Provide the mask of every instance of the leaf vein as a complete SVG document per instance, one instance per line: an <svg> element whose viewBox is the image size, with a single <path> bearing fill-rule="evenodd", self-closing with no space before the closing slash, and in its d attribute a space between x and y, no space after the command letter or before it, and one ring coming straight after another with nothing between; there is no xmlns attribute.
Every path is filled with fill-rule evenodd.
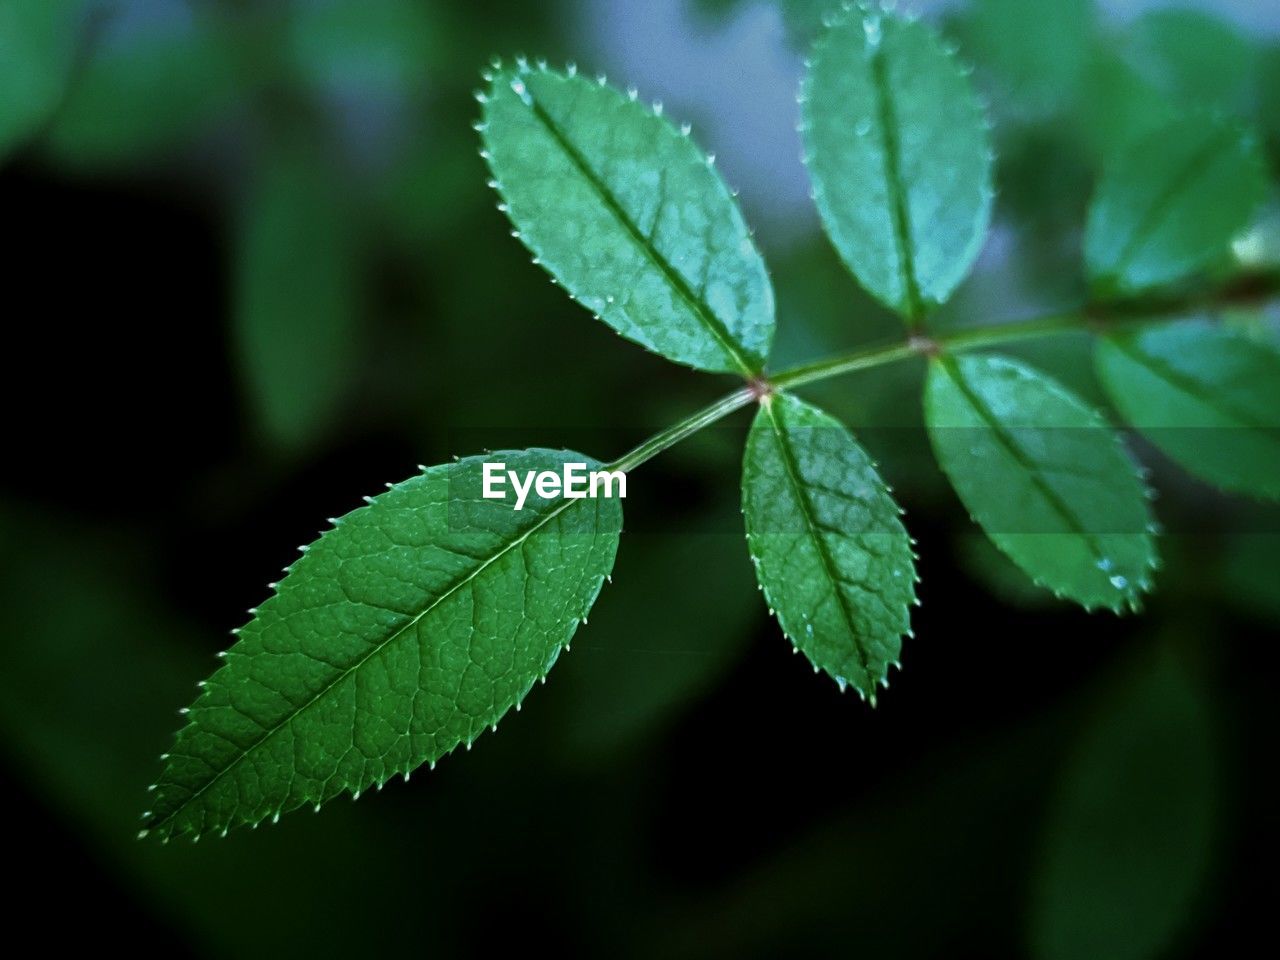
<svg viewBox="0 0 1280 960"><path fill-rule="evenodd" d="M884 144L884 174L892 208L893 236L898 255L898 263L907 299L908 318L915 324L923 314L923 304L915 271L914 248L906 191L902 180L901 161L901 148L896 109L889 83L888 70L882 46L877 46L870 57L878 120Z"/></svg>
<svg viewBox="0 0 1280 960"><path fill-rule="evenodd" d="M1205 391L1205 385L1186 375L1168 363L1134 348L1132 344L1119 338L1112 338L1110 343L1137 364L1144 367L1165 382L1230 419L1234 420L1242 427L1265 432L1275 431L1278 424L1265 422L1251 411L1236 408L1221 395Z"/></svg>
<svg viewBox="0 0 1280 960"><path fill-rule="evenodd" d="M950 360L942 360L943 368L969 404L988 425L994 437L1027 474L1032 484L1051 508L1073 532L1083 539L1096 560L1101 562L1107 558L1100 546L1095 535L1088 531L1082 521L1045 479L1040 470L981 398L954 367Z"/></svg>
<svg viewBox="0 0 1280 960"><path fill-rule="evenodd" d="M1160 222L1167 216L1177 197L1210 168L1220 155L1222 147L1221 138L1211 137L1189 159L1158 195L1143 216L1126 242L1111 270L1111 276L1123 276L1127 267L1151 238Z"/></svg>
<svg viewBox="0 0 1280 960"><path fill-rule="evenodd" d="M334 679L309 700L292 711L241 752L184 801L162 818L151 823L150 828L159 828L170 822L272 737L283 729L289 728L300 715L322 700L342 682L390 644L418 625L424 618L446 600L475 580L481 573L512 550L523 545L527 539L578 501L565 499L516 539L507 544L466 575L443 591L412 619L372 647L370 651Z"/></svg>
<svg viewBox="0 0 1280 960"><path fill-rule="evenodd" d="M799 468L773 404L767 403L763 405L778 443L780 456L789 481L793 488L800 511L805 520L810 537L814 543L829 586L834 595L852 637L859 664L870 686L876 681L870 668L868 652L863 649L862 633L848 605L848 601L840 587L841 579L822 534L818 528L814 511L799 473Z"/></svg>
<svg viewBox="0 0 1280 960"><path fill-rule="evenodd" d="M756 372L756 368L744 355L723 323L705 302L696 295L684 278L654 245L622 206L613 192L589 164L581 152L541 104L536 101L530 93L526 93L525 101L534 115L561 148L579 173L622 227L637 248L647 257L673 290L744 374L749 376Z"/></svg>

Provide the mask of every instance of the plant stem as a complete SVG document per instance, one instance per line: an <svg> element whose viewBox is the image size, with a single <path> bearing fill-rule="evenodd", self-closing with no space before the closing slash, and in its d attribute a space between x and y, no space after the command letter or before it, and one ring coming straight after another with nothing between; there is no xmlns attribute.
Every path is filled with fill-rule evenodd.
<svg viewBox="0 0 1280 960"><path fill-rule="evenodd" d="M1267 305L1280 297L1280 274L1248 279L1200 301L1174 300L1089 305L1019 321L954 331L932 336L912 335L908 339L862 348L851 353L798 366L766 378L759 378L702 409L642 443L609 467L627 472L693 434L775 390L795 387L919 356L961 352L1048 336L1162 322L1171 317L1207 307L1237 305Z"/></svg>
<svg viewBox="0 0 1280 960"><path fill-rule="evenodd" d="M912 336L906 341L864 348L849 354L796 367L773 376L768 380L775 388L786 388L819 381L857 370L871 368L920 354L926 355L942 352L954 353L1059 334L1085 332L1162 322L1170 317L1212 307L1262 305L1275 301L1280 294L1280 275L1247 278L1219 291L1217 295L1197 300L1160 300L1139 302L1093 303L1020 321L960 330L933 336Z"/></svg>
<svg viewBox="0 0 1280 960"><path fill-rule="evenodd" d="M1088 331L1090 327L1081 310L1033 318L1028 320L961 330L934 336L914 336L906 340L864 348L852 353L791 368L770 378L770 383L776 388L788 388L820 381L851 372L880 366L919 355L927 355L943 352L959 352L1063 333Z"/></svg>
<svg viewBox="0 0 1280 960"><path fill-rule="evenodd" d="M684 439L754 401L759 395L759 391L751 387L744 387L724 397L650 438L610 465L608 469L626 472L631 470Z"/></svg>

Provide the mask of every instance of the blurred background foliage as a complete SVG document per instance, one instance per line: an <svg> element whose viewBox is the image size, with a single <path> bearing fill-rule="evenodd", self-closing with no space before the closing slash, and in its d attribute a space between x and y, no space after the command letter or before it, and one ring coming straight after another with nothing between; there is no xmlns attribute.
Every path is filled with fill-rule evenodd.
<svg viewBox="0 0 1280 960"><path fill-rule="evenodd" d="M923 602L898 675L874 712L814 678L778 635L752 585L735 499L743 420L694 439L635 476L615 581L545 689L474 751L375 796L198 846L136 843L134 825L183 705L270 581L326 518L425 463L490 447L565 444L610 458L725 388L622 343L548 284L496 213L472 129L479 70L495 54L569 59L660 99L720 161L772 266L780 313L777 367L896 334L896 322L858 290L818 232L798 154L794 97L806 45L821 24L821 0L575 0L471 4L418 0L0 0L0 204L8 231L7 466L0 494L0 770L21 852L17 923L52 904L99 936L209 956L327 955L396 948L437 956L475 956L511 948L597 955L1131 958L1234 954L1267 938L1273 897L1276 632L1280 617L1280 513L1213 493L1134 441L1156 474L1166 562L1144 617L1088 616L1037 591L974 531L941 481L919 427L919 368L909 363L814 387L810 395L853 425L883 463L920 542ZM971 60L995 121L1000 187L996 223L976 272L936 323L985 325L1079 302L1082 213L1102 163L1175 111L1220 111L1256 125L1280 167L1280 7L1243 0L1166 8L1135 0L981 0L922 5ZM1019 349L1099 403L1086 337ZM1220 270L1280 266L1280 199L1274 197ZM1234 312L1223 320L1275 339L1276 312Z"/></svg>

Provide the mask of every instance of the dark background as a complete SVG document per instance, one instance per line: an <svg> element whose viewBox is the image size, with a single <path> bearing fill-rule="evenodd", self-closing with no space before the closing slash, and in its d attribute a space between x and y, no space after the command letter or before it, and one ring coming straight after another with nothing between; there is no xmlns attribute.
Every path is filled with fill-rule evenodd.
<svg viewBox="0 0 1280 960"><path fill-rule="evenodd" d="M527 950L610 956L1132 957L1238 955L1269 940L1275 899L1275 692L1280 592L1276 509L1216 495L1134 440L1159 489L1165 565L1143 616L1088 615L1038 592L970 528L918 431L919 367L905 363L804 391L851 425L878 456L920 543L921 600L898 672L873 711L794 658L754 588L736 504L743 415L665 454L633 476L615 578L546 686L473 750L378 793L196 845L136 842L136 825L183 706L280 569L335 515L423 464L496 446L567 444L608 459L734 385L677 368L621 340L549 285L496 212L472 128L480 69L493 54L538 54L641 87L718 156L770 263L780 309L775 368L896 335L896 323L857 289L819 233L797 152L794 91L821 4L749 2L207 2L83 2L70 20L64 84L48 114L15 134L0 123L0 205L6 230L5 467L0 497L0 769L18 893L5 904L10 924L55 942L75 935L208 956L323 956L395 949L448 958ZM1275 168L1280 152L1280 13L1271 4L1197 5L1175 15L1057 3L1049 38L1009 26L1006 2L924 8L972 62L996 123L1000 190L995 227L974 276L936 321L951 327L1031 316L1081 297L1080 233L1090 189L1105 158L1174 109L1214 108L1259 125ZM1085 337L1030 344L1019 351L1099 403ZM1237 268L1280 263L1280 210L1274 196L1236 252ZM1277 336L1275 310L1222 317L1263 338Z"/></svg>

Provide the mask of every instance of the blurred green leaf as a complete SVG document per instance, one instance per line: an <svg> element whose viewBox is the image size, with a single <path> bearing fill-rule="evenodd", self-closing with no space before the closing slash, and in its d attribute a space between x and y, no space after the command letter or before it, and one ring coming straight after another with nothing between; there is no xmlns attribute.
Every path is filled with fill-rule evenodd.
<svg viewBox="0 0 1280 960"><path fill-rule="evenodd" d="M713 685L743 652L757 614L754 583L743 554L740 534L682 531L658 535L632 534L612 576L620 586L592 611L589 630L574 642L573 654L560 664L548 694L556 698L565 751L595 759L615 756L639 739L657 732L681 709Z"/></svg>
<svg viewBox="0 0 1280 960"><path fill-rule="evenodd" d="M660 111L601 84L575 75L521 66L496 72L484 108L483 138L496 186L523 242L574 298L624 336L672 360L713 372L755 373L764 365L774 332L774 299L764 264L728 188L686 134L661 117Z"/></svg>
<svg viewBox="0 0 1280 960"><path fill-rule="evenodd" d="M258 608L193 706L163 769L143 831L161 837L194 836L261 821L306 804L319 805L345 791L357 795L466 745L500 720L549 670L586 616L613 564L622 522L619 498L547 499L532 493L520 511L509 501L482 498L482 463L491 459L515 471L558 470L567 461L595 462L567 451L505 451L427 469L340 519L295 562L272 596Z"/></svg>
<svg viewBox="0 0 1280 960"><path fill-rule="evenodd" d="M925 389L925 418L936 456L966 507L998 547L1039 584L1090 609L1101 605L1119 612L1124 605L1136 607L1140 594L1148 590L1156 556L1146 489L1115 433L1102 416L1067 390L1034 369L1003 357L972 355L932 361Z"/></svg>
<svg viewBox="0 0 1280 960"><path fill-rule="evenodd" d="M1198 105L1249 115L1254 107L1258 60L1254 45L1224 21L1207 13L1191 9L1158 9L1146 12L1128 31L1123 46L1125 59L1145 78L1164 94L1185 105Z"/></svg>
<svg viewBox="0 0 1280 960"><path fill-rule="evenodd" d="M325 89L411 92L425 84L439 56L432 6L409 0L321 0L294 5L289 24L289 54L295 68L308 82Z"/></svg>
<svg viewBox="0 0 1280 960"><path fill-rule="evenodd" d="M1161 649L1111 679L1111 687L1094 713L1063 773L1063 784L1049 817L1031 917L1032 954L1040 960L1148 960L1164 956L1187 926L1211 856L1218 786L1208 703L1189 671L1170 650Z"/></svg>
<svg viewBox="0 0 1280 960"><path fill-rule="evenodd" d="M360 340L357 324L361 278L352 219L338 178L330 175L324 162L298 152L283 152L271 158L251 196L239 230L235 283L235 340L246 391L268 436L287 447L299 447L311 441L327 427L352 381Z"/></svg>
<svg viewBox="0 0 1280 960"><path fill-rule="evenodd" d="M1280 350L1203 321L1185 321L1133 331L1119 331L1099 340L1097 351L1098 373L1123 417L1191 473L1229 491L1280 499Z"/></svg>
<svg viewBox="0 0 1280 960"><path fill-rule="evenodd" d="M0 4L0 160L37 131L58 105L71 73L86 0L3 0Z"/></svg>
<svg viewBox="0 0 1280 960"><path fill-rule="evenodd" d="M1104 292L1135 293L1179 280L1227 252L1232 236L1245 225L1265 195L1264 163L1253 135L1225 122L1201 116L1179 118L1139 140L1105 171L1091 203L1085 237L1085 257L1091 280Z"/></svg>
<svg viewBox="0 0 1280 960"><path fill-rule="evenodd" d="M1280 192L1273 185L1267 200L1247 227L1232 239L1231 250L1235 264L1241 271L1262 273L1273 272L1280 274Z"/></svg>
<svg viewBox="0 0 1280 960"><path fill-rule="evenodd" d="M1053 108L1077 95L1090 54L1093 13L1092 0L1053 0L1047 4L1025 0L975 0L972 24L975 42L975 51L999 78L1012 102L1034 113Z"/></svg>
<svg viewBox="0 0 1280 960"><path fill-rule="evenodd" d="M1259 49L1231 27L1212 16L1189 9L1161 9L1148 12L1128 27L1106 31L1095 39L1074 119L1078 134L1096 156L1109 163L1126 148L1190 108L1224 111L1242 117L1252 116L1259 106L1258 95L1267 96Z"/></svg>
<svg viewBox="0 0 1280 960"><path fill-rule="evenodd" d="M1111 164L1141 138L1164 125L1177 114L1168 96L1144 78L1115 51L1113 39L1108 36L1098 41L1088 62L1075 112L1074 125L1078 136L1096 160L1105 165Z"/></svg>
<svg viewBox="0 0 1280 960"><path fill-rule="evenodd" d="M210 22L202 21L184 31L144 32L126 42L104 46L83 66L58 113L44 145L55 160L70 167L119 166L139 163L178 148L209 131L237 99L246 78L236 60L232 37Z"/></svg>
<svg viewBox="0 0 1280 960"><path fill-rule="evenodd" d="M749 436L743 466L743 503L748 545L762 590L785 635L813 664L833 677L842 691L850 685L874 705L877 684L887 685L888 667L899 659L902 636L910 632L910 608L915 600L914 554L897 506L866 453L841 423L790 394L776 394L762 402Z"/></svg>
<svg viewBox="0 0 1280 960"><path fill-rule="evenodd" d="M992 195L992 157L983 114L962 66L925 22L851 9L823 34L815 46L801 95L807 165L824 225L848 267L870 293L905 317L919 319L927 310L945 301L970 269L982 245L990 218Z"/></svg>

